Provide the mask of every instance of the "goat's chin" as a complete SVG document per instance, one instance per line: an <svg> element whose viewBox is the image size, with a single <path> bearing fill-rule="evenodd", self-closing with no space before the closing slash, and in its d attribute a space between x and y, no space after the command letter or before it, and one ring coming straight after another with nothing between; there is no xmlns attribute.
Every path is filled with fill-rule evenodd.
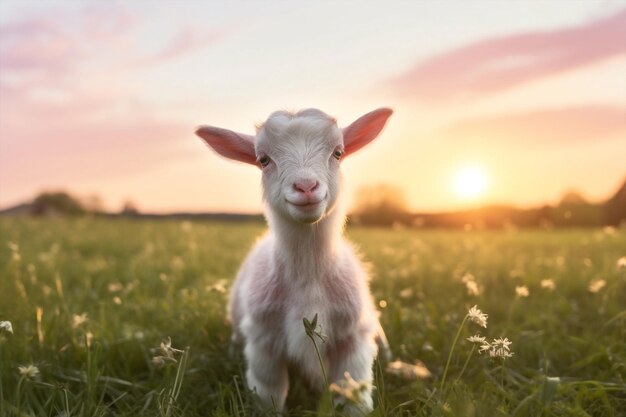
<svg viewBox="0 0 626 417"><path fill-rule="evenodd" d="M288 203L287 206L289 216L296 222L303 224L313 224L317 222L322 219L325 213L326 209L326 202L322 201L314 207L310 207L302 208Z"/></svg>

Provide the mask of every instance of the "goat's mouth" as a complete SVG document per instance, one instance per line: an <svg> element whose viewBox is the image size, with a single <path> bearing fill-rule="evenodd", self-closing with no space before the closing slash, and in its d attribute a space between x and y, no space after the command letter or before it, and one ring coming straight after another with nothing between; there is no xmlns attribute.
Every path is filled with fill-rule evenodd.
<svg viewBox="0 0 626 417"><path fill-rule="evenodd" d="M287 203L302 211L311 211L317 209L324 200L320 198L320 200L313 201L299 202L294 202L287 200Z"/></svg>

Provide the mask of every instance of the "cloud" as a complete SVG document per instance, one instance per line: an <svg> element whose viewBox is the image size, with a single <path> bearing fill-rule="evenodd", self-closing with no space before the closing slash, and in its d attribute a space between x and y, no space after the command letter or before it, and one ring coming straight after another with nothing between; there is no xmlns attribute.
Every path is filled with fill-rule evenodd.
<svg viewBox="0 0 626 417"><path fill-rule="evenodd" d="M462 121L454 124L445 129L445 136L450 139L459 143L481 146L502 143L507 145L514 144L525 146L530 145L557 146L573 145L589 141L612 140L621 135L622 139L626 137L626 109L612 106L581 106L577 107L554 109L548 109L524 113L511 114L479 118Z"/></svg>
<svg viewBox="0 0 626 417"><path fill-rule="evenodd" d="M81 46L69 33L63 31L55 21L42 18L33 18L1 26L0 27L0 68L4 71L38 70L56 73L60 71L66 71L81 55Z"/></svg>
<svg viewBox="0 0 626 417"><path fill-rule="evenodd" d="M480 41L430 58L420 63L404 74L391 81L392 86L403 95L407 94L432 101L443 101L482 94L490 94L583 66L618 55L626 53L626 9L610 16L574 27L545 31L529 32Z"/></svg>
<svg viewBox="0 0 626 417"><path fill-rule="evenodd" d="M224 35L216 30L204 30L197 27L182 27L178 32L161 51L147 58L144 62L154 64L175 59L179 57L207 47L213 44Z"/></svg>
<svg viewBox="0 0 626 417"><path fill-rule="evenodd" d="M183 121L164 119L155 114L165 114L166 102L159 102L145 93L145 86L133 80L150 70L144 64L148 59L152 67L194 51L208 44L217 35L190 29L180 29L158 53L151 53L135 43L135 30L141 22L138 17L120 6L92 6L71 13L28 16L0 25L0 96L0 184L5 195L18 195L20 190L51 184L85 183L147 171L179 159L193 157L184 142L200 144L192 133L193 127Z"/></svg>
<svg viewBox="0 0 626 417"><path fill-rule="evenodd" d="M7 85L7 80L24 79L24 71L52 83L58 81L59 77L74 76L81 64L97 62L99 68L109 68L111 72L119 70L130 71L144 71L146 66L155 66L212 45L224 35L223 31L190 26L178 28L171 39L166 39L161 49L156 52L141 51L133 42L133 30L142 23L139 17L120 5L91 5L82 9L77 14L65 14L60 16L46 15L31 16L0 26L0 83Z"/></svg>

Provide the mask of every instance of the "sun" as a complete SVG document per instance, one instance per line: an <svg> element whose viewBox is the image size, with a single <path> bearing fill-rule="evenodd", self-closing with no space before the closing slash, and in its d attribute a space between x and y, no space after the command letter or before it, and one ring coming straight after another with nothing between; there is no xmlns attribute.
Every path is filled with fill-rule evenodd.
<svg viewBox="0 0 626 417"><path fill-rule="evenodd" d="M465 199L474 199L478 198L484 194L488 185L488 176L485 170L481 167L476 165L466 166L459 169L455 174L453 184L454 189L458 196Z"/></svg>

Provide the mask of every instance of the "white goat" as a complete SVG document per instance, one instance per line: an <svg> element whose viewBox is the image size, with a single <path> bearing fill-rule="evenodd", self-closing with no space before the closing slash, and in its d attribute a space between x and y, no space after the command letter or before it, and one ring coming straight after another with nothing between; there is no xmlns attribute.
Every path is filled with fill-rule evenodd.
<svg viewBox="0 0 626 417"><path fill-rule="evenodd" d="M362 396L361 403L351 409L355 415L372 411L371 385L373 377L372 365L377 352L376 338L387 345L369 289L367 274L350 244L342 238L345 214L340 197L341 176L340 161L377 137L392 112L389 108L381 108L363 116L344 129L340 129L333 118L317 109L307 109L294 114L283 111L274 112L258 129L256 137L204 125L195 132L222 156L258 166L262 169L262 182L270 233L257 243L243 264L232 287L229 310L233 331L233 341L243 341L247 367L247 384L265 403L283 410L288 390L287 363L295 364L314 387L323 389L323 374L312 342L306 335L302 320L316 315L327 340L319 345L323 362L330 382L340 381L347 371L355 380L366 382L369 388Z"/></svg>

